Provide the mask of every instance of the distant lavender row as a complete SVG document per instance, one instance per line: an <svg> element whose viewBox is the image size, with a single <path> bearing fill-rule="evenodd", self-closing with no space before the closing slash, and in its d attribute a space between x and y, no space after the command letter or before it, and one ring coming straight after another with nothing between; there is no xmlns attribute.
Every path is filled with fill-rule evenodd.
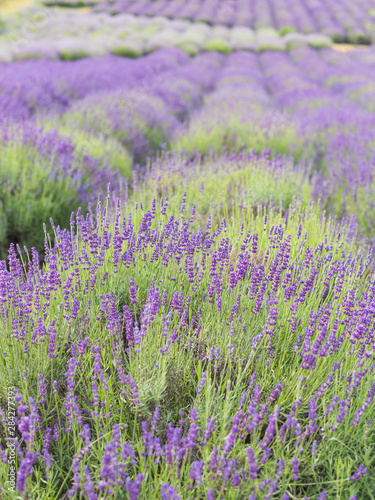
<svg viewBox="0 0 375 500"><path fill-rule="evenodd" d="M0 106L2 119L22 120L37 117L48 111L51 117L70 110L75 112L85 107L85 100L90 111L106 102L127 104L131 108L153 106L155 116L165 117L169 111L182 121L188 117L192 109L199 107L204 97L204 108L199 112L209 121L213 106L221 107L224 112L227 104L239 102L245 114L244 101L263 112L266 104L274 115L287 112L286 120L295 115L306 121L306 117L321 113L324 108L335 112L332 117L337 115L339 104L342 113L346 110L352 111L364 121L371 119L373 86L368 82L374 80L374 68L375 52L371 50L342 54L327 50L317 51L302 46L287 54L276 52L265 52L260 55L243 52L238 52L226 57L216 53L204 53L192 60L184 52L177 49L165 49L135 61L112 56L73 62L59 62L45 60L18 62L11 64L1 64L0 85L1 95ZM103 126L109 134L113 128ZM151 97L159 99L153 105Z"/></svg>
<svg viewBox="0 0 375 500"><path fill-rule="evenodd" d="M70 62L52 61L44 59L29 61L15 62L11 64L0 63L0 119L10 119L14 120L29 119L37 115L48 111L49 115L63 112L70 107L73 102L86 96L91 93L101 91L110 92L119 88L128 90L142 84L146 86L157 78L159 74L187 61L187 56L181 51L173 49L158 52L137 60L111 56Z"/></svg>
<svg viewBox="0 0 375 500"><path fill-rule="evenodd" d="M289 34L282 36L273 28L265 28L254 31L248 27L240 26L231 28L226 26L210 26L205 23L191 23L185 20L171 20L161 17L153 18L123 14L116 16L88 13L72 15L64 10L46 8L42 10L35 7L26 11L24 15L28 18L31 25L30 32L26 29L22 16L16 15L7 18L4 33L0 33L0 59L6 62L41 58L69 60L103 56L110 54L136 58L163 48L175 47L183 50L191 56L207 50L228 53L237 50L261 51L268 50L276 50L285 51L291 49L297 35L298 43L303 43L317 48L330 46L332 42L329 37L319 34Z"/></svg>
<svg viewBox="0 0 375 500"><path fill-rule="evenodd" d="M294 31L303 32L318 32L328 35L338 42L349 41L353 43L368 43L375 38L375 21L373 13L374 3L370 0L361 0L357 1L345 0L338 2L334 0L210 0L187 2L183 0L157 0L153 1L145 0L101 0L95 10L110 12L112 14L125 12L139 15L162 16L206 22L212 24L223 24L231 26L240 25L256 28L273 27L282 32Z"/></svg>

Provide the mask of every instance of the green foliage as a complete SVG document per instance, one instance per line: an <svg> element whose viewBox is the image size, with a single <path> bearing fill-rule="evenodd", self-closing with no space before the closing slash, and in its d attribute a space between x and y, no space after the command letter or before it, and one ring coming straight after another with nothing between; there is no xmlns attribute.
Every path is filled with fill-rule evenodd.
<svg viewBox="0 0 375 500"><path fill-rule="evenodd" d="M351 189L348 189L348 186L339 187L328 197L327 206L331 213L335 214L339 217L348 216L354 216L358 222L358 224L366 237L372 238L375 233L375 229L373 221L375 220L375 208L374 204L375 194L375 182L373 181L364 186L358 186L355 190Z"/></svg>
<svg viewBox="0 0 375 500"><path fill-rule="evenodd" d="M371 38L366 32L362 31L351 31L349 34L349 42L353 44L364 45L370 45L372 42Z"/></svg>
<svg viewBox="0 0 375 500"><path fill-rule="evenodd" d="M261 27L256 30L256 33L257 37L273 37L277 38L279 35L278 31L274 28L270 27Z"/></svg>
<svg viewBox="0 0 375 500"><path fill-rule="evenodd" d="M168 141L168 124L169 116L162 101L158 98L147 95L142 88L124 95L119 93L108 94L101 99L92 101L89 97L81 103L79 108L70 110L62 117L61 121L67 131L73 131L80 130L92 137L104 138L104 140L113 139L134 157L135 162L144 162L146 157L156 152L162 144Z"/></svg>
<svg viewBox="0 0 375 500"><path fill-rule="evenodd" d="M346 36L340 31L336 31L335 29L326 29L322 31L325 35L332 39L333 42L338 43L346 43L348 40Z"/></svg>
<svg viewBox="0 0 375 500"><path fill-rule="evenodd" d="M113 46L110 51L114 55L131 58L137 58L141 56L143 52L142 44L140 42L136 42L131 40L127 40L121 41L120 40L116 42L115 41Z"/></svg>
<svg viewBox="0 0 375 500"><path fill-rule="evenodd" d="M254 31L249 28L240 26L234 26L230 31L230 38L233 40L255 42L256 37Z"/></svg>
<svg viewBox="0 0 375 500"><path fill-rule="evenodd" d="M210 51L215 51L220 52L224 54L227 54L231 52L231 49L229 43L225 38L215 37L210 37L206 42L205 46L205 50Z"/></svg>
<svg viewBox="0 0 375 500"><path fill-rule="evenodd" d="M6 31L6 24L5 20L1 17L1 14L0 16L0 34L7 32Z"/></svg>
<svg viewBox="0 0 375 500"><path fill-rule="evenodd" d="M45 55L42 50L34 50L27 48L26 48L18 50L14 55L13 58L14 61L21 61L31 59L42 59Z"/></svg>
<svg viewBox="0 0 375 500"><path fill-rule="evenodd" d="M57 174L55 162L57 157L43 157L33 146L23 145L17 141L3 144L0 153L0 200L1 214L0 253L1 259L6 259L10 243L17 243L21 246L35 247L41 252L43 248L43 223L47 223L51 217L55 219L57 224L64 226L68 224L71 212L78 208L79 202L76 183L70 176L66 176L63 172Z"/></svg>
<svg viewBox="0 0 375 500"><path fill-rule="evenodd" d="M162 156L153 166L151 180L145 187L140 186L134 196L148 203L152 202L153 197L170 197L169 206L172 212L178 212L180 200L183 196L188 184L189 188L187 195L187 205L199 204L201 217L205 217L210 214L215 221L226 215L225 211L237 205L240 197L245 197L247 209L268 206L271 202L284 211L290 206L296 196L302 199L304 205L309 203L312 199L312 190L309 181L309 172L305 168L295 167L292 159L284 159L282 168L277 168L277 161L263 157L250 159L240 154L232 161L228 160L224 163L214 154L207 157L193 167L184 167L185 158L176 156L170 161L168 153ZM203 184L205 192L200 192ZM170 168L164 167L170 163Z"/></svg>
<svg viewBox="0 0 375 500"><path fill-rule="evenodd" d="M10 62L12 59L13 54L10 48L5 46L1 46L0 44L0 61L5 62ZM0 42L1 44L1 40Z"/></svg>
<svg viewBox="0 0 375 500"><path fill-rule="evenodd" d="M176 44L177 47L184 51L191 56L193 56L197 55L200 51L200 47L192 42L186 41L178 41Z"/></svg>
<svg viewBox="0 0 375 500"><path fill-rule="evenodd" d="M266 128L258 125L260 116L265 119L265 110L255 108L244 118L240 103L237 109L224 103L220 109L211 109L204 118L200 115L191 121L187 130L183 129L176 134L171 146L177 150L181 148L188 152L198 151L205 153L212 151L218 153L223 150L228 151L234 150L240 151L244 143L250 148L254 149L256 153L260 153L269 148L273 154L293 154L297 161L302 156L303 150L303 145L293 122L289 122L280 115L269 116L270 126Z"/></svg>
<svg viewBox="0 0 375 500"><path fill-rule="evenodd" d="M88 57L88 53L83 49L76 49L72 50L72 49L65 48L60 51L60 59L64 61L73 61L81 59Z"/></svg>
<svg viewBox="0 0 375 500"><path fill-rule="evenodd" d="M296 32L297 30L294 26L286 25L284 26L282 26L279 30L279 34L282 36L287 34Z"/></svg>
<svg viewBox="0 0 375 500"><path fill-rule="evenodd" d="M332 43L332 40L328 37L324 35L318 34L308 34L307 37L308 44L312 47L318 49L331 47Z"/></svg>
<svg viewBox="0 0 375 500"><path fill-rule="evenodd" d="M305 46L308 42L308 41L305 35L298 33L289 33L283 37L283 39L286 45L287 50L292 50L296 48Z"/></svg>
<svg viewBox="0 0 375 500"><path fill-rule="evenodd" d="M57 120L53 123L44 122L45 130L57 128L59 135L69 137L77 150L92 157L100 160L102 164L108 164L114 170L118 170L123 178L131 178L132 157L128 151L122 145L119 141L114 138L107 138L102 135L86 132L82 129L69 127L65 124L59 124L60 120Z"/></svg>
<svg viewBox="0 0 375 500"><path fill-rule="evenodd" d="M177 38L176 45L180 47L182 43L183 44L193 44L201 49L203 48L208 35L207 31L199 26L195 26L190 28L185 31Z"/></svg>
<svg viewBox="0 0 375 500"><path fill-rule="evenodd" d="M85 423L90 421L91 443L85 452L81 425L74 419L71 430L52 443L50 451L54 458L49 477L45 480L44 463L38 463L37 473L29 478L28 491L31 498L62 498L73 482L72 460L82 450L81 473L84 464L90 467L96 485L99 481L103 456L112 438L113 424L120 424L121 444L131 441L136 455L133 464L127 463L127 474L134 478L138 471L147 471L140 498L159 499L162 482L172 484L183 498L202 498L210 486L219 497L223 487L222 479L213 480L208 471L204 476L201 491L197 493L189 477L190 463L196 459L208 462L215 446L221 452L230 432L233 417L241 406L246 410L251 398L250 376L255 373L260 389L260 405L269 402L272 389L281 381L284 386L275 404L280 408L281 423L291 410L295 401L300 401L293 414L304 431L309 426L309 401L329 376L334 378L318 400L317 435L323 427L329 439L318 439L316 453L312 451L313 436L300 444L294 433L287 433L284 443L279 435L280 424L272 441L273 457L263 464L259 443L265 436L269 409L262 424L237 441L226 457L246 467L246 449L250 446L256 449L259 467L257 479L244 481L240 492L235 485L227 486L226 499L248 498L266 477L275 477L277 460L285 459L285 470L277 490L278 497L286 491L297 497L304 494L314 497L324 488L332 498L346 498L349 492L367 500L363 480L351 484L348 479L354 471L353 463L372 464L371 450L374 445L373 422L366 427L365 419L372 414L373 402L360 425L351 428L350 423L371 388L371 377L363 378L352 399L345 422L337 426L336 413L323 414L334 396L345 400L351 374L358 371L358 357L347 352L352 348L347 339L345 347L331 357L321 357L316 371L302 369L300 355L293 349L297 335L291 331L292 314L284 298L282 289L278 291L279 309L272 345L273 355L268 357L267 335L255 349L251 342L267 323L268 307L264 306L257 315L252 313L251 301L239 282L233 290L229 289L229 265L237 265L246 231L259 234L258 253L251 256L251 264L256 266L269 247L270 232L276 228L291 236L290 263L300 267L300 278L306 283L311 273L310 265L303 267L304 257L325 240L326 248L320 248L317 285L296 314L302 333L309 324L308 312L321 308L321 294L333 260L338 260L337 252L355 252L355 242L349 238L347 230L328 217L316 206L303 207L297 200L292 201L287 220L276 207L267 209L267 222L264 208L256 206L250 194L264 183L262 173L270 167L265 159L244 164L235 160L224 167L215 160L189 171L181 158L181 164L171 162L163 171L163 161L123 208L124 216L117 221L120 228L132 213L132 230L135 235L152 200L156 196L156 218L152 224L152 231L164 231L168 220L181 225L186 221L170 219L181 208L181 193L186 190L186 214L190 214L194 202L197 210L193 228L205 230L208 214L212 215L213 231L218 231L222 215L226 218L225 233L212 245L203 266L201 252L190 263L201 270L201 289L206 290L210 282L210 261L212 252L220 250L220 243L230 242L228 263L223 274L223 302L220 310L212 303L195 294L187 307L189 321L200 309L204 319L200 334L188 324L181 327L181 316L173 310L169 330L179 332L179 343L173 343L164 355L161 351L165 346L164 323L167 307L161 306L140 340L139 349L120 358L120 365L135 384L139 403L130 389L120 395L119 373L114 355L119 353L109 312L105 310L105 298L114 296L114 309L120 311L128 304L135 319L139 320L152 282L165 291L169 305L175 292L188 296L192 288L180 268L184 263L171 261L165 266L154 255L155 245L143 245L141 259L134 260L130 270L123 261L115 270L112 248L105 250L102 265L92 273L83 259L74 264L75 274L61 264L52 269L64 285L71 278L71 290L75 287L80 311L73 321L62 312L69 303L61 286L55 288L49 296L47 327L55 320L57 347L55 357L47 357L48 342L31 342L26 352L21 342L10 346L6 335L0 336L0 348L7 351L0 381L3 400L8 386L18 387L27 402L30 396L39 401L38 374L44 377L48 391L47 402L40 405L41 426L52 427L66 417L66 375L72 342L78 351L74 395L82 410L92 411L94 396L92 380L97 381L103 408L110 410L103 415L84 416ZM215 418L215 427L206 446L199 445L182 460L178 471L164 462L157 464L143 453L141 421L150 423L156 406L161 410L155 433L165 442L169 422L176 426L183 410L188 425L181 424L184 438L189 430L189 412L194 407L197 411L197 442L201 443L207 418ZM355 285L357 295L368 295L369 282L359 276L360 263L354 259L355 277L349 275L343 284L339 300L344 301L349 289ZM93 351L81 347L86 336L99 349L102 377L96 379L97 367L94 363ZM300 462L300 479L292 480L291 461L297 452ZM271 245L265 269L269 272L280 247ZM233 318L232 326L226 321L237 302L247 313ZM129 293L129 277L134 277L137 287L135 304L131 303ZM166 215L160 216L160 199L168 194L170 201ZM12 334L13 316L1 323L2 331ZM281 179L271 167L270 179L276 191ZM102 240L108 232L108 226L98 221L98 233ZM79 250L84 245L79 230L73 248ZM207 378L202 391L196 391L204 373ZM365 358L363 370L370 370L373 361ZM333 359L341 365L341 371L332 371ZM80 285L87 281L93 284L85 292ZM134 205L135 200L143 200L144 210ZM178 174L179 167L187 169L186 178ZM374 479L370 474L366 479L373 488ZM234 358L229 353L228 344L234 347ZM209 362L210 350L218 355ZM58 385L56 391L51 391L54 379ZM43 440L42 435L37 445L41 451ZM120 496L124 488L114 486ZM30 314L36 319L38 313L31 310ZM197 187L204 177L204 186ZM303 223L303 235L298 229ZM43 297L41 307L48 301Z"/></svg>

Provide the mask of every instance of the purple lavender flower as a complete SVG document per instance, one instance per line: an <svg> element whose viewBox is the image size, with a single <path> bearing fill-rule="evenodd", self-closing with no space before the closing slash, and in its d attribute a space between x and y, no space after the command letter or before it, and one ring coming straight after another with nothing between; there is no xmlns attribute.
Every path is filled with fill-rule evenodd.
<svg viewBox="0 0 375 500"><path fill-rule="evenodd" d="M297 481L299 477L299 461L297 457L293 457L292 461L293 477L293 481Z"/></svg>
<svg viewBox="0 0 375 500"><path fill-rule="evenodd" d="M214 431L215 427L215 420L213 419L208 418L207 420L207 424L204 432L203 439L201 445L203 446L207 445L208 442L211 434Z"/></svg>
<svg viewBox="0 0 375 500"><path fill-rule="evenodd" d="M357 471L348 479L352 482L355 481L359 479L369 471L369 468L367 468L362 464L360 464Z"/></svg>
<svg viewBox="0 0 375 500"><path fill-rule="evenodd" d="M132 305L133 304L137 303L136 294L136 289L134 283L134 279L132 278L130 278L130 282L129 293L131 301Z"/></svg>
<svg viewBox="0 0 375 500"><path fill-rule="evenodd" d="M133 482L128 478L127 477L126 484L126 489L128 493L129 497L129 500L138 500L139 498L142 482L144 478L143 474L139 473Z"/></svg>
<svg viewBox="0 0 375 500"><path fill-rule="evenodd" d="M181 500L181 498L177 493L172 485L170 485L167 483L163 483L160 494L162 499L163 500Z"/></svg>
<svg viewBox="0 0 375 500"><path fill-rule="evenodd" d="M190 467L189 478L195 481L197 485L201 486L202 482L202 473L205 462L195 460Z"/></svg>
<svg viewBox="0 0 375 500"><path fill-rule="evenodd" d="M249 468L249 477L254 480L257 479L258 473L258 468L257 461L256 459L252 448L248 448L247 451L248 462Z"/></svg>
<svg viewBox="0 0 375 500"><path fill-rule="evenodd" d="M91 500L97 500L98 497L96 493L95 494L94 486L88 466L84 466L84 472L85 480L83 486L88 499Z"/></svg>
<svg viewBox="0 0 375 500"><path fill-rule="evenodd" d="M197 390L197 394L201 394L202 391L206 381L207 376L206 372L202 372L200 381L199 382Z"/></svg>
<svg viewBox="0 0 375 500"><path fill-rule="evenodd" d="M26 483L27 478L31 475L33 471L33 467L37 458L38 454L37 452L28 451L25 456L20 465L17 476L17 483L16 481L17 488L20 493L23 493L25 489Z"/></svg>
<svg viewBox="0 0 375 500"><path fill-rule="evenodd" d="M40 398L40 403L42 404L46 403L46 386L44 381L44 377L42 375L38 375L39 386Z"/></svg>
<svg viewBox="0 0 375 500"><path fill-rule="evenodd" d="M207 495L206 500L214 500L214 496L213 489L211 488L207 491Z"/></svg>

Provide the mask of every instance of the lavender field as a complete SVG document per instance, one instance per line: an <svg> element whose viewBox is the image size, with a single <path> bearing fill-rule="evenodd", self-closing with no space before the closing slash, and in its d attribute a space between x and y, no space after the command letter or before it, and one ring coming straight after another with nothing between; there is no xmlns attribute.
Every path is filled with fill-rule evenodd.
<svg viewBox="0 0 375 500"><path fill-rule="evenodd" d="M123 499L199 500L374 500L375 490L375 3L371 0L191 0L55 0L0 2L0 499L13 500Z"/></svg>

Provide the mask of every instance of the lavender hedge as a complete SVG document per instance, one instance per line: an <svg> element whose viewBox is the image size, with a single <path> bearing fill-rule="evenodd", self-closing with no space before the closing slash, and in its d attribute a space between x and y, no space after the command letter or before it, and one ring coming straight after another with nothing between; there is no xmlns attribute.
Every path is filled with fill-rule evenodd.
<svg viewBox="0 0 375 500"><path fill-rule="evenodd" d="M2 148L0 155L0 203L1 211L0 256L6 258L10 243L33 246L42 252L43 248L40 238L43 234L42 225L52 215L58 224L64 225L68 224L72 210L77 210L79 206L86 207L89 202L95 201L98 192L105 190L105 185L109 182L115 185L122 180L119 172L111 168L104 158L95 158L76 147L69 139L59 136L55 130L45 134L31 125L23 125L16 127L4 127L1 131Z"/></svg>

